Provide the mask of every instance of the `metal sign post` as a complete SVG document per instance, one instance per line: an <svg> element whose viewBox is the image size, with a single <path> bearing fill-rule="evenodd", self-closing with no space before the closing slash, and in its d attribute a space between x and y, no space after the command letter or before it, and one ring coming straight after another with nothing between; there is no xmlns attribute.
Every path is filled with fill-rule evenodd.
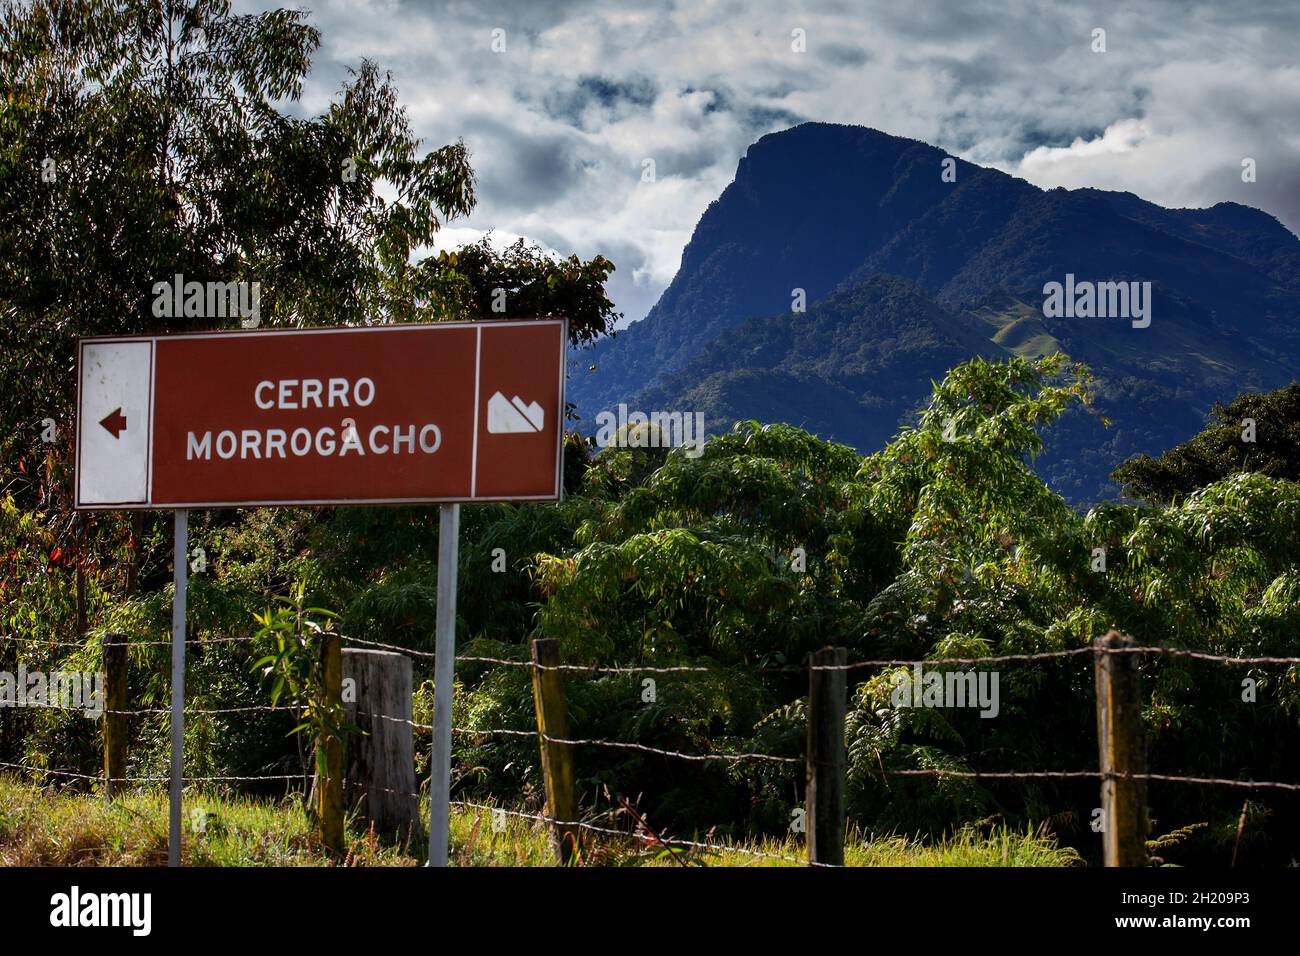
<svg viewBox="0 0 1300 956"><path fill-rule="evenodd" d="M448 863L450 770L455 652L455 630L458 563L459 504L441 505L437 590L435 660L435 691L430 788L429 852L428 867L446 867Z"/></svg>
<svg viewBox="0 0 1300 956"><path fill-rule="evenodd" d="M178 867L181 863L181 840L183 767L184 701L188 550L188 510L181 509L174 512L174 590L172 628L171 693L171 757L170 774L169 867Z"/></svg>

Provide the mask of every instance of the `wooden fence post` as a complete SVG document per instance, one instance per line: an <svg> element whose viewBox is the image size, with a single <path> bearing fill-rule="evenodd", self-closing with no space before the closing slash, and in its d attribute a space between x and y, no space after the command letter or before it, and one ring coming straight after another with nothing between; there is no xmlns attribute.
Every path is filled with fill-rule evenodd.
<svg viewBox="0 0 1300 956"><path fill-rule="evenodd" d="M1146 780L1116 776L1116 774L1146 774L1145 741L1137 654L1106 652L1111 650L1135 647L1135 643L1113 630L1097 641L1096 682L1098 737L1100 759L1104 865L1108 867L1147 866L1146 840L1148 829L1146 798Z"/></svg>
<svg viewBox="0 0 1300 956"><path fill-rule="evenodd" d="M570 745L557 743L555 739L568 739L565 693L562 673L554 668L560 664L559 642L554 639L535 639L532 645L533 685L546 798L549 816L555 821L554 832L557 856L561 865L568 865L577 854L579 835L577 826L565 824L576 819L577 809L574 793L574 778Z"/></svg>
<svg viewBox="0 0 1300 956"><path fill-rule="evenodd" d="M378 833L416 846L424 836L420 817L415 770L413 712L413 670L411 658L401 653L369 649L347 648L342 651L342 675L353 692L344 696L346 720L363 731L347 738L344 776L346 808L371 822Z"/></svg>
<svg viewBox="0 0 1300 956"><path fill-rule="evenodd" d="M342 689L341 635L326 632L321 635L321 679L320 696L325 709L325 718L336 726L323 730L317 742L317 765L315 805L321 843L333 854L341 856L346 852L343 792L343 738L337 727L343 722Z"/></svg>
<svg viewBox="0 0 1300 956"><path fill-rule="evenodd" d="M806 755L806 821L808 857L810 864L844 865L845 816L844 786L846 765L845 746L845 726L847 699L847 649L826 647L813 653L810 675Z"/></svg>
<svg viewBox="0 0 1300 956"><path fill-rule="evenodd" d="M128 698L128 647L125 634L108 633L103 636L102 647L104 669L103 708L103 736L105 783L105 797L111 799L126 788L127 738L128 731L126 710Z"/></svg>

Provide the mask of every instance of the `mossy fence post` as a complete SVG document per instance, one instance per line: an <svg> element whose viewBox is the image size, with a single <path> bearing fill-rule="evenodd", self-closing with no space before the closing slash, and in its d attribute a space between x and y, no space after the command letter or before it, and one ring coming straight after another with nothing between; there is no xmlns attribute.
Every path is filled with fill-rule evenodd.
<svg viewBox="0 0 1300 956"><path fill-rule="evenodd" d="M572 824L577 815L571 745L557 742L568 738L565 691L560 664L559 642L554 639L535 639L532 644L533 685L548 814L553 821L556 852L560 865L568 865L576 857L579 845L578 828Z"/></svg>
<svg viewBox="0 0 1300 956"><path fill-rule="evenodd" d="M1145 779L1139 778L1146 773L1145 732L1143 723L1138 654L1122 652L1137 645L1114 630L1096 641L1096 693L1103 835L1103 862L1106 867L1147 866L1146 838L1148 829Z"/></svg>
<svg viewBox="0 0 1300 956"><path fill-rule="evenodd" d="M103 710L102 716L105 783L105 795L109 800L126 788L127 743L128 665L128 648L126 636L120 633L107 633L103 636L102 647L104 669Z"/></svg>
<svg viewBox="0 0 1300 956"><path fill-rule="evenodd" d="M340 634L326 632L321 635L320 698L325 710L324 719L328 725L321 730L317 743L317 771L315 808L321 842L333 855L342 856L346 851L343 788L344 766L344 743L340 727L343 717L342 690L342 647Z"/></svg>

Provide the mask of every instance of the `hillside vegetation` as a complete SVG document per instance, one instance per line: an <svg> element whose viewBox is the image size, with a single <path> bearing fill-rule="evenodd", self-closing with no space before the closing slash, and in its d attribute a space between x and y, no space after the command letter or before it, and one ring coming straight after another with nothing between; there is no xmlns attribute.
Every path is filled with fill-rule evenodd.
<svg viewBox="0 0 1300 956"><path fill-rule="evenodd" d="M1088 402L1088 373L1058 357L965 363L937 384L917 420L871 457L787 426L741 423L693 457L685 449L619 448L568 463L578 485L560 506L466 506L462 526L458 652L525 662L531 637L556 637L569 663L620 666L708 665L710 673L657 674L652 696L637 674L573 674L567 692L571 735L701 754L758 753L803 757L808 652L827 645L846 646L851 659L979 657L1083 649L1113 627L1138 641L1236 656L1296 655L1300 648L1300 485L1264 474L1232 473L1169 506L1105 505L1080 516L1029 467L1059 415ZM1090 858L1098 844L1089 824L1098 799L1096 781L897 776L898 771L1079 771L1097 767L1092 661L1086 656L999 664L1000 706L993 720L968 707L899 709L890 702L900 668L854 670L850 684L848 810L854 827L941 842L984 820L1044 834ZM352 637L429 651L436 591L436 509L356 508L196 513L191 540L205 548L211 566L191 581L189 704L195 709L267 703L249 664L273 647L206 639L258 634L255 618L278 595L338 613L337 628ZM1141 663L1152 772L1287 782L1300 754L1295 667L1230 665L1160 657ZM725 840L785 839L804 786L799 764L683 763L652 755L579 747L575 768L583 815L598 820L630 799L657 829ZM529 670L467 661L457 667L455 795L537 813L541 805ZM1297 799L1287 793L1151 784L1150 801L1164 860L1284 862L1297 840ZM101 634L114 629L132 636L132 702L166 701L170 591L154 582L124 599L110 567L88 582L91 626L83 648L36 642L0 643L0 664L51 668L93 667ZM187 723L188 775L302 773L310 769L286 714L193 716ZM0 530L23 570L5 605L4 629L32 637L67 635L76 621L75 576L49 564L48 532L8 504ZM0 760L94 774L101 758L94 724L75 714L10 710L0 732ZM131 752L132 775L166 774L167 740L164 715L137 719ZM157 518L145 528L145 581L165 567L167 526ZM415 717L427 724L432 696L427 658L418 658Z"/></svg>

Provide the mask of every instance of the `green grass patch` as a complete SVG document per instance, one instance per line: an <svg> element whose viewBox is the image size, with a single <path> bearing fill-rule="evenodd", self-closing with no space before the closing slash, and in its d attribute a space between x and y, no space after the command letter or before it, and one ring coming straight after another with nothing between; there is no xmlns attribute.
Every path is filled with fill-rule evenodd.
<svg viewBox="0 0 1300 956"><path fill-rule="evenodd" d="M166 866L168 812L167 795L155 789L126 794L114 800L69 791L55 792L0 774L0 866ZM183 863L190 866L414 866L424 864L425 845L399 846L383 841L354 822L349 828L349 849L345 860L333 861L321 846L300 800L291 797L279 801L203 792L186 794L183 824ZM868 841L853 833L846 846L846 864L853 866L1079 866L1079 855L1043 836L1000 829L985 833L967 829L940 843L895 836ZM721 841L722 849L674 848L671 852L652 838L587 833L580 863L592 866L802 866L806 852L801 838L771 839L740 843ZM551 835L544 822L510 815L494 820L492 810L452 807L451 828L452 863L461 866L549 866L555 864Z"/></svg>

